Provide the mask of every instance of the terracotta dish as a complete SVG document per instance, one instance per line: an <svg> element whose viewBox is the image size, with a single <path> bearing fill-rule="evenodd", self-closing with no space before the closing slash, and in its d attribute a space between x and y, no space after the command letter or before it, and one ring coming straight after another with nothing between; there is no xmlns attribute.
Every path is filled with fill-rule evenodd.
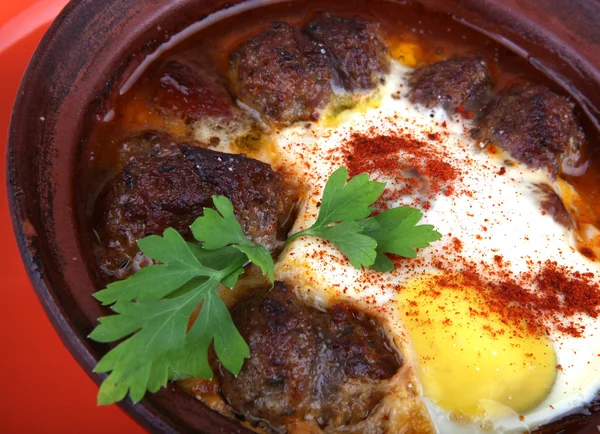
<svg viewBox="0 0 600 434"><path fill-rule="evenodd" d="M107 348L86 338L106 310L91 295L97 288L88 264L95 259L82 241L81 209L76 202L77 169L82 135L85 129L84 114L98 97L125 83L137 66L172 34L209 15L246 2L235 0L72 0L52 25L35 53L22 82L14 109L10 131L8 153L8 187L13 226L29 276L46 311L68 348L88 373L99 383L103 378L91 371ZM600 3L577 0L416 0L411 2L428 10L449 15L456 21L483 33L525 58L573 97L597 129L600 119ZM130 415L153 432L185 432L234 433L251 432L237 423L209 409L173 384L135 405L126 400L121 404ZM574 416L541 432L598 432L600 413L589 416Z"/></svg>

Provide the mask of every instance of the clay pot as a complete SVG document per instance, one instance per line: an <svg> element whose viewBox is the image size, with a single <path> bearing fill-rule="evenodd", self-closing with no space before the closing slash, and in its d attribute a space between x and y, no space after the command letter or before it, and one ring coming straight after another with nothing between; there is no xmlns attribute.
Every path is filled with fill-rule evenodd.
<svg viewBox="0 0 600 434"><path fill-rule="evenodd" d="M82 241L75 190L79 144L84 126L83 114L98 96L109 91L114 83L121 83L141 60L164 40L164 33L158 29L180 28L219 10L240 2L233 0L73 0L60 15L46 34L31 61L20 88L11 123L8 152L8 187L13 226L27 270L43 306L66 345L84 368L98 383L102 379L91 370L108 348L85 338L106 311L90 296L96 289L86 262L92 260ZM414 0L429 9L446 13L508 46L567 89L597 126L600 105L600 25L600 3L576 0ZM152 431L226 433L249 432L238 424L217 414L172 385L135 406L128 402L121 404L129 414ZM568 432L596 431L600 415L570 421Z"/></svg>

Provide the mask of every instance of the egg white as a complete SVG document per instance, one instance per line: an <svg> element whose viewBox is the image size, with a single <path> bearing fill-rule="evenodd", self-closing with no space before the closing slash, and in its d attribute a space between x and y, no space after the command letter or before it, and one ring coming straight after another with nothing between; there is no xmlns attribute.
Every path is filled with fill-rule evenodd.
<svg viewBox="0 0 600 434"><path fill-rule="evenodd" d="M433 261L443 258L446 269L460 272L463 266L458 257L476 258L484 275L494 263L494 255L502 256L509 270L517 274L528 270L527 260L540 261L552 260L578 271L593 273L600 283L600 266L582 256L573 246L573 234L541 210L533 185L554 183L543 170L533 170L518 164L508 165L502 155L490 154L468 135L472 122L437 109L431 110L413 105L404 94L407 89L406 75L410 70L393 61L392 71L380 91L379 107L345 112L339 125L328 127L322 124L298 124L278 131L268 152L261 159L271 162L277 170L291 173L308 189L292 232L296 232L311 225L316 218L324 185L330 174L344 163L344 150L352 133L373 134L373 127L381 134L393 134L401 130L424 143L460 172L459 178L453 182L456 193L448 196L440 194L431 201L431 208L423 210L425 223L433 224L445 237L419 252L419 260L407 261L392 273L378 273L371 270L355 270L340 252L329 244L313 238L297 239L284 251L276 265L276 279L294 283L311 302L326 305L333 299L349 299L385 318L386 325L402 352L408 367L404 374L413 375L416 358L402 321L402 314L393 302L400 288L413 277L430 274L434 271ZM586 327L582 338L573 338L552 332L550 337L558 362L562 366L551 392L541 404L524 415L512 414L495 419L457 422L447 412L423 395L415 376L404 383L416 388L416 394L428 409L430 418L437 432L521 432L556 418L592 400L600 385L600 326L590 318L583 318ZM371 173L371 178L394 185L395 180L381 173ZM460 253L448 248L453 237L459 238L463 247ZM390 206L412 205L415 198L407 195ZM443 140L430 140L429 133L441 133ZM401 405L390 398L385 401L387 406Z"/></svg>

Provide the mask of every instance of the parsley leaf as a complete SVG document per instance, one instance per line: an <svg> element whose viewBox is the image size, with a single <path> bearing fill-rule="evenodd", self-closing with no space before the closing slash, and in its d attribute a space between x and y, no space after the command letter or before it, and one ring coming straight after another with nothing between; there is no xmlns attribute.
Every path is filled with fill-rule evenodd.
<svg viewBox="0 0 600 434"><path fill-rule="evenodd" d="M218 295L217 288L219 282L231 287L243 271L243 266L250 258L236 247L224 246L209 250L185 241L177 231L168 227L162 236L151 236L138 241L139 248L152 259L163 263L146 267L127 279L108 285L106 289L95 293L96 298L106 304L113 304L112 309L117 315L100 318L99 324L88 337L99 342L111 342L127 338L106 354L95 367L96 372L111 372L102 384L98 396L98 404L109 404L122 400L128 393L134 402L141 400L147 390L154 392L166 384L168 380L192 377L213 378L207 355L208 347L213 342L217 356L225 368L234 374L238 373L249 354L249 348L235 327L228 310ZM200 314L188 332L189 319L201 303ZM244 245L251 247L249 239Z"/></svg>
<svg viewBox="0 0 600 434"><path fill-rule="evenodd" d="M377 242L377 257L371 268L380 271L394 271L394 265L383 253L390 253L409 258L417 257L415 248L429 247L430 243L441 238L441 234L433 229L433 225L417 225L423 216L422 212L418 209L406 206L387 210L375 216L363 220L358 223L362 225L364 235L373 239Z"/></svg>
<svg viewBox="0 0 600 434"><path fill-rule="evenodd" d="M229 264L235 262L240 258L244 257L243 253L233 247L226 247L216 250L208 251L201 246L195 243L187 243L194 256L202 263L212 268L221 270L222 269ZM240 267L239 269L229 275L221 281L221 284L229 288L233 288L237 282L239 276L244 273L244 268Z"/></svg>
<svg viewBox="0 0 600 434"><path fill-rule="evenodd" d="M286 243L303 236L315 236L329 241L337 246L355 268L368 267L378 271L394 271L394 265L384 253L391 253L410 258L416 257L415 248L427 247L432 242L440 238L441 234L435 231L432 225L416 225L424 215L417 209L405 206L388 210L376 216L367 218L372 212L371 206L383 192L386 184L370 181L367 174L361 174L346 182L348 175L347 169L342 167L332 174L325 186L321 205L317 219L312 226L291 236Z"/></svg>
<svg viewBox="0 0 600 434"><path fill-rule="evenodd" d="M371 206L383 192L386 184L369 180L368 174L362 174L354 177L347 182L348 172L344 166L332 173L325 186L317 219L312 226L291 236L286 243L303 236L314 236L328 240L338 247L355 268L359 269L363 266L368 267L372 265L376 258L376 241L362 234L362 227L354 221L371 215L372 210ZM335 226L331 224L341 222Z"/></svg>
<svg viewBox="0 0 600 434"><path fill-rule="evenodd" d="M384 183L369 180L368 174L361 174L354 177L346 183L348 176L348 172L345 167L341 167L332 173L325 186L317 219L311 228L313 229L320 228L329 224L345 220L348 221L364 218L370 215L373 210L370 206L379 198L385 187Z"/></svg>
<svg viewBox="0 0 600 434"><path fill-rule="evenodd" d="M218 211L208 208L204 208L204 215L196 219L191 228L195 238L199 241L203 242L203 248L207 250L214 250L230 245L244 253L248 256L249 260L261 268L262 273L267 275L271 282L274 282L274 264L270 253L264 246L255 244L244 235L240 224L234 214L234 209L232 204L229 199L223 196L213 196L213 203Z"/></svg>
<svg viewBox="0 0 600 434"><path fill-rule="evenodd" d="M139 330L105 355L96 366L95 372L111 372L101 385L97 402L102 405L114 403L124 398L128 391L133 402L139 402L148 388L150 380L161 387L166 385L174 354L177 355L185 346L186 341L195 337L186 332L189 319L196 308L211 292L216 290L217 283L215 278L210 278L194 289L179 297L144 303L125 302L116 304L113 309L118 315L104 318L89 337L100 342L110 341L128 336L134 328ZM187 347L192 350L191 356L199 360L196 376L212 377L206 354L212 336L203 333L201 341L192 343ZM119 322L125 325L118 330L120 334L106 333L106 329L115 331L114 322ZM239 365L244 362L242 355ZM231 366L227 368L236 370Z"/></svg>
<svg viewBox="0 0 600 434"><path fill-rule="evenodd" d="M363 266L367 267L373 264L376 258L376 252L377 242L372 238L361 233L363 229L361 225L354 221L344 221L339 224L307 230L303 235L309 235L325 239L336 245L354 267L359 269Z"/></svg>
<svg viewBox="0 0 600 434"><path fill-rule="evenodd" d="M167 228L162 237L153 235L137 241L141 251L151 258L164 263L141 269L134 275L127 279L109 284L106 289L96 292L93 296L105 305L132 300L144 301L157 300L167 295L193 278L201 275L209 277L214 274L214 270L201 265L181 236L177 231L171 228Z"/></svg>

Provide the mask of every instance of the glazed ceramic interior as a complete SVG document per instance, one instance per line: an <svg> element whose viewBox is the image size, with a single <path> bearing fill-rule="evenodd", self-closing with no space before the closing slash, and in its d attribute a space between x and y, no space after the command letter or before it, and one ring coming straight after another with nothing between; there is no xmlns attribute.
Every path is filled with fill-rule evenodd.
<svg viewBox="0 0 600 434"><path fill-rule="evenodd" d="M11 125L8 161L9 171L8 186L14 228L29 275L47 312L68 348L89 373L106 348L85 338L105 311L91 296L96 289L86 261L91 260L80 242L83 228L78 228L74 193L76 161L83 128L83 114L90 105L99 102L98 97L123 84L143 59L177 31L205 17L238 2L204 0L73 0L48 31L30 64L20 90ZM600 4L579 0L563 1L551 0L414 0L425 8L452 15L456 20L485 33L523 56L570 92L597 127L600 114L600 29L596 24L600 18ZM173 385L135 405L124 403L126 410L149 429L159 432L248 432L237 424L209 410ZM600 417L590 417L583 424L594 429ZM582 425L575 423L569 432L578 432ZM91 374L98 383L101 377Z"/></svg>

